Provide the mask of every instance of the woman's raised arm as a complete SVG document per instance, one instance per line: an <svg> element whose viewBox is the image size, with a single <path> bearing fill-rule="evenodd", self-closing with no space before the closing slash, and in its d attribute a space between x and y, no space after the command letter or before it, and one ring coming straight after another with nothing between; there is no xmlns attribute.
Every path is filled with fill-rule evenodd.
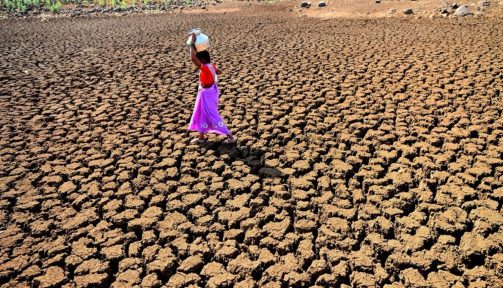
<svg viewBox="0 0 503 288"><path fill-rule="evenodd" d="M192 40L190 46L189 44L190 55L192 62L200 69L202 65L202 64L198 58L197 59L195 45L196 37L195 33L192 33L191 38L192 36Z"/></svg>

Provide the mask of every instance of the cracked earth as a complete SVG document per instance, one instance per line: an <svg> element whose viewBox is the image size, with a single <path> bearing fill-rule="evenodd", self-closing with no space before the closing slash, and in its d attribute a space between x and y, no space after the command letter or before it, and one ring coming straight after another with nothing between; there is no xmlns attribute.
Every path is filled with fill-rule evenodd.
<svg viewBox="0 0 503 288"><path fill-rule="evenodd" d="M320 20L262 13L258 15L224 14L169 14L69 19L3 21L0 27L0 287L463 287L501 287L503 267L503 139L502 95L503 81L503 21L499 19L420 19ZM222 69L220 111L238 141L237 147L223 145L216 135L204 146L192 145L186 129L195 100L197 75L183 45L186 28L200 27L211 37L213 61Z"/></svg>

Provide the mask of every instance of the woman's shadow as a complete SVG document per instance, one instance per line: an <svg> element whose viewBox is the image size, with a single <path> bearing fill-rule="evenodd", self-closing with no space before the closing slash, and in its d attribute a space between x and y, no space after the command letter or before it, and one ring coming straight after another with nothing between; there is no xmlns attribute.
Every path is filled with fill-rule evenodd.
<svg viewBox="0 0 503 288"><path fill-rule="evenodd" d="M208 141L200 145L207 149L215 152L215 155L219 157L223 155L227 155L230 161L240 160L250 167L251 173L263 178L281 178L285 176L279 169L265 165L265 155L266 151L244 145L232 144L226 144L219 141Z"/></svg>

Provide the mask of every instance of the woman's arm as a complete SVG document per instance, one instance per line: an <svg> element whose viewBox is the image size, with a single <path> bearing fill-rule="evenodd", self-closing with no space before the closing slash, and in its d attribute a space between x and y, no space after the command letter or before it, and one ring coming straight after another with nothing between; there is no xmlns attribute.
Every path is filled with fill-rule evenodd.
<svg viewBox="0 0 503 288"><path fill-rule="evenodd" d="M202 65L202 64L196 56L196 52L195 45L196 36L193 32L192 34L192 42L189 49L190 50L190 54L192 62L200 69Z"/></svg>

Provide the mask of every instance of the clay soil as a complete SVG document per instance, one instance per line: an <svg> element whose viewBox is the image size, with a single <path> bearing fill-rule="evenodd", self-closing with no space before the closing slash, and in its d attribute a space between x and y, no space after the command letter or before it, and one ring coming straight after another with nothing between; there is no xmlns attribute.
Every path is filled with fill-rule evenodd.
<svg viewBox="0 0 503 288"><path fill-rule="evenodd" d="M0 26L0 287L345 287L501 287L503 270L503 159L502 75L503 69L503 21L499 19L341 19L323 20L265 13L230 13L141 15L122 17L4 20ZM238 140L238 146L225 146L217 136L202 146L192 145L186 129L195 100L197 75L183 45L187 28L200 27L211 36L213 59L224 72L220 79L222 114Z"/></svg>

